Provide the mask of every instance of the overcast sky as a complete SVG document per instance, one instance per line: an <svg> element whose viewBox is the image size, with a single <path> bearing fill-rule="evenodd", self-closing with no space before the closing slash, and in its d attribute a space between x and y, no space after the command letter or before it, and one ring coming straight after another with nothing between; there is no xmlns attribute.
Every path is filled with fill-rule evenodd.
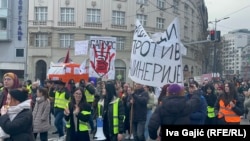
<svg viewBox="0 0 250 141"><path fill-rule="evenodd" d="M242 28L250 30L250 0L205 0L205 3L207 7L208 13L208 21L215 21L216 18L217 20L222 19L226 17L230 17L229 19L223 20L217 23L216 29L221 31L223 35L224 34L227 33L230 31L237 29L242 29ZM209 24L209 28L211 29L215 27L213 26L216 24Z"/></svg>

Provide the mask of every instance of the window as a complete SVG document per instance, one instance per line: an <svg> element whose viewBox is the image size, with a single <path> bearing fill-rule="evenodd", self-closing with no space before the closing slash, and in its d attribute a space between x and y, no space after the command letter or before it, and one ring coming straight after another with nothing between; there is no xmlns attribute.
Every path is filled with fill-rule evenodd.
<svg viewBox="0 0 250 141"><path fill-rule="evenodd" d="M0 8L7 8L8 6L8 0L0 0Z"/></svg>
<svg viewBox="0 0 250 141"><path fill-rule="evenodd" d="M119 11L113 11L112 16L112 24L119 25L125 25L125 12Z"/></svg>
<svg viewBox="0 0 250 141"><path fill-rule="evenodd" d="M177 0L173 0L173 13L178 13L178 8L179 10L178 6L179 8L179 1Z"/></svg>
<svg viewBox="0 0 250 141"><path fill-rule="evenodd" d="M101 14L100 9L87 9L87 22L94 23L100 23L100 19L101 15L100 17Z"/></svg>
<svg viewBox="0 0 250 141"><path fill-rule="evenodd" d="M144 26L146 26L147 16L148 15L138 14L137 15L137 19L140 20L141 24Z"/></svg>
<svg viewBox="0 0 250 141"><path fill-rule="evenodd" d="M61 8L61 22L74 22L74 8Z"/></svg>
<svg viewBox="0 0 250 141"><path fill-rule="evenodd" d="M161 9L161 8L165 8L165 0L157 0L157 7Z"/></svg>
<svg viewBox="0 0 250 141"><path fill-rule="evenodd" d="M74 35L72 34L61 34L60 37L60 47L63 48L67 48L74 47L74 43L73 45L74 41Z"/></svg>
<svg viewBox="0 0 250 141"><path fill-rule="evenodd" d="M47 16L48 12L47 11L47 7L35 7L35 20L38 21L47 21Z"/></svg>
<svg viewBox="0 0 250 141"><path fill-rule="evenodd" d="M16 57L24 57L24 49L16 49Z"/></svg>
<svg viewBox="0 0 250 141"><path fill-rule="evenodd" d="M35 37L35 46L38 47L44 47L48 46L48 34L43 34L45 33L41 34L36 34Z"/></svg>
<svg viewBox="0 0 250 141"><path fill-rule="evenodd" d="M124 50L125 46L125 37L117 36L116 39L116 50Z"/></svg>
<svg viewBox="0 0 250 141"><path fill-rule="evenodd" d="M137 0L137 2L136 0L137 4L142 4L146 5L148 1L149 0Z"/></svg>
<svg viewBox="0 0 250 141"><path fill-rule="evenodd" d="M0 30L6 30L7 28L7 19L0 19Z"/></svg>
<svg viewBox="0 0 250 141"><path fill-rule="evenodd" d="M156 28L163 29L164 29L164 27L165 19L161 18L157 18L156 24Z"/></svg>

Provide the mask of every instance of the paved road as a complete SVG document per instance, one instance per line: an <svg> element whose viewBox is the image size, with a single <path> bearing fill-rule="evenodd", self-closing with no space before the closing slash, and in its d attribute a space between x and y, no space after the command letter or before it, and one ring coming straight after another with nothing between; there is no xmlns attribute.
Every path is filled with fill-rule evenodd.
<svg viewBox="0 0 250 141"><path fill-rule="evenodd" d="M57 141L57 139L58 135L52 134L52 132L56 131L55 127L53 126L52 126L49 132L49 141ZM242 119L241 121L241 125L250 125L249 119ZM92 133L91 135L90 133L92 139L93 136ZM37 140L38 141L39 141L39 135ZM131 140L124 140L127 141L133 141ZM154 140L149 140L152 141Z"/></svg>

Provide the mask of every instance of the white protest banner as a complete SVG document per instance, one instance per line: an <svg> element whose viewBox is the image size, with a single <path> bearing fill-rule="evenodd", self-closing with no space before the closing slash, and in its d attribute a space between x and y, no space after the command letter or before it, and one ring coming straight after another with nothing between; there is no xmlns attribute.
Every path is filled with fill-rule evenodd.
<svg viewBox="0 0 250 141"><path fill-rule="evenodd" d="M84 40L86 41L75 41L74 48L75 46L75 55L87 55L88 49L88 40Z"/></svg>
<svg viewBox="0 0 250 141"><path fill-rule="evenodd" d="M160 87L166 84L170 83L174 83L183 84L182 60L181 48L182 45L180 40L180 36L179 23L178 18L175 18L173 22L169 26L165 32L158 37L156 41L153 41L148 35L138 20L136 21L136 25L134 33L132 48L131 55L131 59L129 73L129 77L135 82L142 84L151 86Z"/></svg>
<svg viewBox="0 0 250 141"><path fill-rule="evenodd" d="M116 38L114 37L103 37L91 36L90 39L90 44L91 44L90 48L90 52L89 56L90 60L89 71L89 75L90 77L94 77L113 80L115 79L115 68L114 63L115 65L116 47Z"/></svg>

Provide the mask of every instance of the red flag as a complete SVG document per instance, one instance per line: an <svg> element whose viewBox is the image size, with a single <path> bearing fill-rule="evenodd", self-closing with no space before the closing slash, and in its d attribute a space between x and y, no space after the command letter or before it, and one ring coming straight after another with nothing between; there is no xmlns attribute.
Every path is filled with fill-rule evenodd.
<svg viewBox="0 0 250 141"><path fill-rule="evenodd" d="M68 49L64 62L65 63L69 63L70 62L69 57L69 49Z"/></svg>

